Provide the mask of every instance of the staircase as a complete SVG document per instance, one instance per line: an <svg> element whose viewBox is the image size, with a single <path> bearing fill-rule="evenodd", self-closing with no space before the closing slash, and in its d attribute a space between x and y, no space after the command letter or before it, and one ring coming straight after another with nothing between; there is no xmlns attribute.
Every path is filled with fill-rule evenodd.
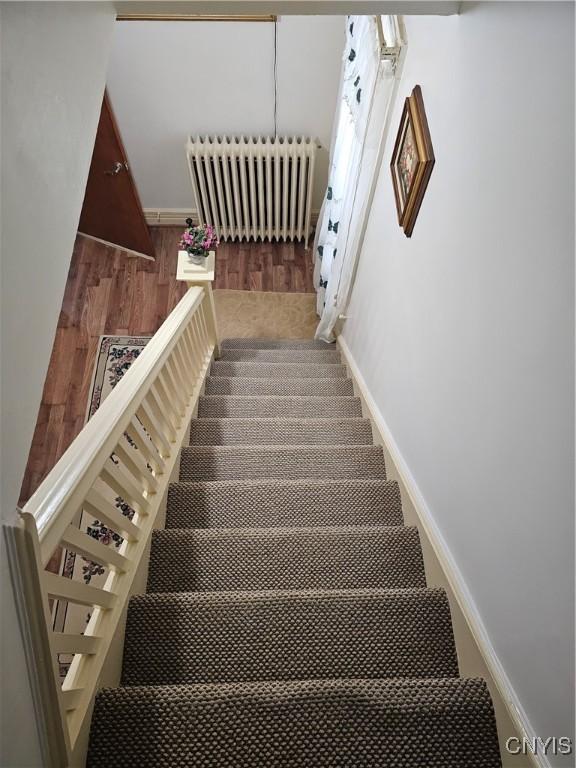
<svg viewBox="0 0 576 768"><path fill-rule="evenodd" d="M448 603L444 590L427 588L417 529L404 526L398 485L387 480L382 448L373 444L371 429L337 351L318 341L225 340L221 359L213 363L190 433L190 445L181 452L180 480L169 488L166 528L153 533L147 594L134 596L129 605L121 686L98 693L93 716L88 762L91 768L193 766L224 768L295 766L385 766L389 768L495 768L501 765L492 702L483 680L460 679Z"/></svg>

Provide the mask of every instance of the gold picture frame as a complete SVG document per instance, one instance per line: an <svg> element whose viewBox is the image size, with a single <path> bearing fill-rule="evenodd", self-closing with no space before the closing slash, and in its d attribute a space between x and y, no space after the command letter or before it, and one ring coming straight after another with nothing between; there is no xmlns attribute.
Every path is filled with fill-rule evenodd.
<svg viewBox="0 0 576 768"><path fill-rule="evenodd" d="M402 114L390 165L399 223L407 237L411 236L435 161L431 139L420 86L416 84L410 96L406 98Z"/></svg>

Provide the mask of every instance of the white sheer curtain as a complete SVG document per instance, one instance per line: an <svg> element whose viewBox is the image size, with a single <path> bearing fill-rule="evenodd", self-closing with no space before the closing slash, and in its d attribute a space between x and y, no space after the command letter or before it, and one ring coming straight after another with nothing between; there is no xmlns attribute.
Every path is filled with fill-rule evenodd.
<svg viewBox="0 0 576 768"><path fill-rule="evenodd" d="M375 16L348 16L347 21L346 42L343 60L339 99L331 150L328 188L320 214L314 245L315 264L314 283L317 290L317 310L320 320L315 337L327 341L333 340L333 328L347 301L354 270L360 237L357 230L361 226L358 211L366 202L365 189L358 196L358 188L367 141L373 103L380 72L380 54L378 33ZM370 155L373 165L377 152ZM378 139L382 132L381 124L378 128Z"/></svg>

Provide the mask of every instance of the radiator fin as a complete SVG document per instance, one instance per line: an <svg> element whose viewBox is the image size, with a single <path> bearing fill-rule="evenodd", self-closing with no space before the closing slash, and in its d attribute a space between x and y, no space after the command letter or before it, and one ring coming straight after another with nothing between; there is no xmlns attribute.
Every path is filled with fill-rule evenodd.
<svg viewBox="0 0 576 768"><path fill-rule="evenodd" d="M200 221L214 226L219 239L295 241L309 242L316 142L306 137L253 138L197 137L188 140L187 153L190 175Z"/></svg>

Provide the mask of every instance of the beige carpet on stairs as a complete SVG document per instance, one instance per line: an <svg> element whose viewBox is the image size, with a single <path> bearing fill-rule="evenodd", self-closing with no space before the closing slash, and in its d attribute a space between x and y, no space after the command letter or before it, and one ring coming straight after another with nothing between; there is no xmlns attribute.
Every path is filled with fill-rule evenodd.
<svg viewBox="0 0 576 768"><path fill-rule="evenodd" d="M212 364L206 390L236 394L203 394L190 431L190 445L182 449L179 481L169 491L165 529L153 531L146 594L132 597L128 612L121 686L98 692L93 719L87 768L453 768L501 768L495 717L485 681L460 677L448 600L445 590L427 586L418 530L404 521L398 484L387 479L383 447L374 444L369 422L362 417L360 398L354 397L337 350L308 339L224 338L221 359ZM227 333L257 330L265 303L266 334L277 332L268 319L299 311L287 294L222 294L230 312L217 308ZM254 325L228 329L243 297L242 316ZM327 386L335 381L348 382L348 386Z"/></svg>

